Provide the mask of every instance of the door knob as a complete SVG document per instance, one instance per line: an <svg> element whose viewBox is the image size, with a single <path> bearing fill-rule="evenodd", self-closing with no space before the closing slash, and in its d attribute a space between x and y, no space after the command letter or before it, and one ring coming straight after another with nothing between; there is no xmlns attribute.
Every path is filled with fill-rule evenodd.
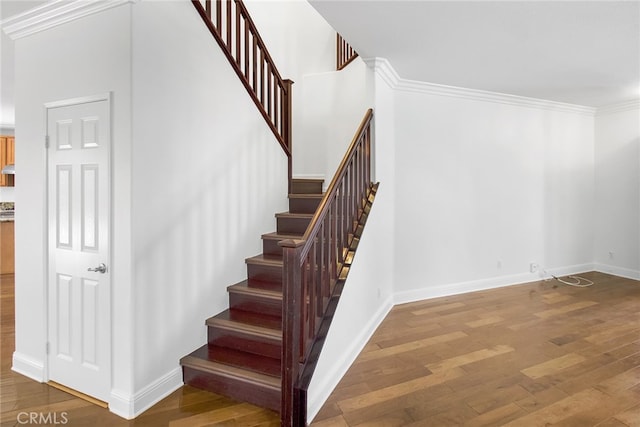
<svg viewBox="0 0 640 427"><path fill-rule="evenodd" d="M103 263L101 263L98 267L92 268L88 268L87 271L96 272L103 274L107 271L107 268L105 264Z"/></svg>

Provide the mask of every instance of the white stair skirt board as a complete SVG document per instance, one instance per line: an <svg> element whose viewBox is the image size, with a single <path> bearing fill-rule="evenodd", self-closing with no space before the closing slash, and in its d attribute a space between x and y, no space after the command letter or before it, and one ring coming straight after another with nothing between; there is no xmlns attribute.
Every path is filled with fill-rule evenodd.
<svg viewBox="0 0 640 427"><path fill-rule="evenodd" d="M310 423L320 410L335 388L351 366L356 360L358 356L377 329L384 320L393 307L393 300L391 296L387 300L382 303L379 309L359 335L353 338L352 344L344 351L342 359L334 363L331 372L322 379L313 395L309 395L310 399L307 403L307 423Z"/></svg>

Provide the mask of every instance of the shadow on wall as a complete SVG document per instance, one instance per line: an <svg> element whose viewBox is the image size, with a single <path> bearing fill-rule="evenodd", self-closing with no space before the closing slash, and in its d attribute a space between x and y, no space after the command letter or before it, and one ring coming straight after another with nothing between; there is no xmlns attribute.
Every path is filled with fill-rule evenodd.
<svg viewBox="0 0 640 427"><path fill-rule="evenodd" d="M607 265L631 270L640 271L640 137L636 137L617 144L600 144L596 167L596 232L595 257L597 262Z"/></svg>
<svg viewBox="0 0 640 427"><path fill-rule="evenodd" d="M224 156L224 162L211 158L192 158L190 164L180 164L181 172L172 176L179 182L172 186L172 194L163 194L161 198L171 200L172 204L157 212L157 218L150 219L155 225L145 242L136 251L135 277L136 297L136 325L152 325L142 336L136 337L136 354L147 356L142 358L136 356L136 376L154 380L152 366L177 366L179 358L206 342L205 319L229 307L226 287L246 278L245 258L261 252L260 234L275 230L274 214L279 210L286 210L286 158L275 140L265 137L264 128L244 129L242 139L250 142L236 145L226 144L219 149L208 152L209 156ZM154 294L158 297L151 299L145 296ZM156 187L156 191L165 191L163 187ZM155 363L148 358L157 357Z"/></svg>

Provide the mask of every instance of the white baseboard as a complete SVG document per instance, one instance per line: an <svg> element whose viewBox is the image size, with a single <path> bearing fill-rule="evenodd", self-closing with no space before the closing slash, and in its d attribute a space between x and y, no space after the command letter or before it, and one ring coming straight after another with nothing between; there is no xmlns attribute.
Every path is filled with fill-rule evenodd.
<svg viewBox="0 0 640 427"><path fill-rule="evenodd" d="M331 371L322 379L313 395L311 400L307 402L307 423L310 423L320 410L342 378L361 352L371 337L388 314L393 307L393 300L390 296L380 307L358 336L353 338L350 346L344 350L343 356L340 361L336 361Z"/></svg>
<svg viewBox="0 0 640 427"><path fill-rule="evenodd" d="M640 280L640 271L604 264L596 263L593 270L600 272L622 277L635 280Z"/></svg>
<svg viewBox="0 0 640 427"><path fill-rule="evenodd" d="M395 305L454 295L490 289L497 288L539 280L541 279L537 273L526 273L524 274L510 275L478 280L440 285L405 291L396 292L394 295L394 303Z"/></svg>
<svg viewBox="0 0 640 427"><path fill-rule="evenodd" d="M594 264L580 264L571 266L557 268L547 269L538 273L523 273L514 275L502 276L471 281L440 285L406 291L396 292L394 296L394 305L460 294L516 285L541 280L548 277L552 274L557 276L564 275L582 273L594 270Z"/></svg>
<svg viewBox="0 0 640 427"><path fill-rule="evenodd" d="M12 371L25 376L39 382L44 382L44 365L43 361L35 359L26 355L16 352L13 353L12 362Z"/></svg>
<svg viewBox="0 0 640 427"><path fill-rule="evenodd" d="M595 264L591 263L582 264L570 266L553 268L543 269L541 272L541 278L546 279L551 278L551 274L557 277L570 275L575 274L583 273L595 270Z"/></svg>
<svg viewBox="0 0 640 427"><path fill-rule="evenodd" d="M109 403L109 410L113 413L125 419L133 419L179 388L183 386L182 368L178 367L176 368L132 395L128 393L117 390L112 391Z"/></svg>

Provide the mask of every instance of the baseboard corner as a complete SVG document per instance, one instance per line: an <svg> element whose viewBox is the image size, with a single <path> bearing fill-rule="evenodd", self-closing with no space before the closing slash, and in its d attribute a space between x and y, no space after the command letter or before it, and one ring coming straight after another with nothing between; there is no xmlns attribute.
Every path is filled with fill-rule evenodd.
<svg viewBox="0 0 640 427"><path fill-rule="evenodd" d="M25 376L38 382L44 382L44 363L41 361L16 351L12 355L12 366L11 370L21 375Z"/></svg>
<svg viewBox="0 0 640 427"><path fill-rule="evenodd" d="M109 403L109 410L113 413L125 419L129 420L135 418L178 389L183 386L182 373L182 369L178 367L149 384L141 390L133 394L118 390L112 390L111 397Z"/></svg>

